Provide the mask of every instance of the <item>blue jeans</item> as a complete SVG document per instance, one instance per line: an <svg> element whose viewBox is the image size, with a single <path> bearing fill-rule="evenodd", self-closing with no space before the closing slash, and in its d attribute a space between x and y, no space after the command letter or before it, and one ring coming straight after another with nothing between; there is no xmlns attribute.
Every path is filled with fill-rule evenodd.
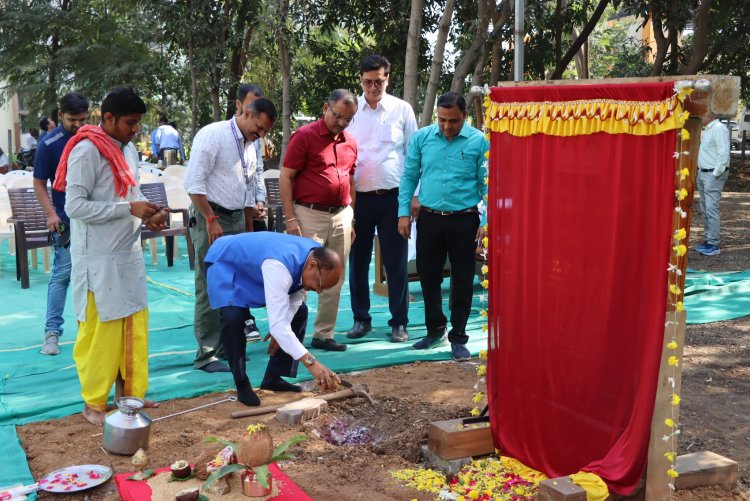
<svg viewBox="0 0 750 501"><path fill-rule="evenodd" d="M71 261L70 246L58 248L55 244L53 263L48 288L46 320L45 329L45 333L56 332L63 335L63 315L71 273ZM57 233L53 233L53 240L56 245L57 239Z"/></svg>

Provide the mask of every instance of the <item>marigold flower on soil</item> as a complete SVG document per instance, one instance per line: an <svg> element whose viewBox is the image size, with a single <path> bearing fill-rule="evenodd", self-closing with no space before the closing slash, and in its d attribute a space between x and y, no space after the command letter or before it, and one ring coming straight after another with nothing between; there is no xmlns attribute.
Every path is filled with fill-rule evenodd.
<svg viewBox="0 0 750 501"><path fill-rule="evenodd" d="M671 404L674 406L680 405L679 404L681 400L678 394L672 394L671 399Z"/></svg>
<svg viewBox="0 0 750 501"><path fill-rule="evenodd" d="M677 349L678 345L677 342L673 341L671 341L671 342L667 344L667 348L672 349L672 350Z"/></svg>
<svg viewBox="0 0 750 501"><path fill-rule="evenodd" d="M679 361L677 357L673 355L668 358L668 365L673 366L677 366L679 363Z"/></svg>
<svg viewBox="0 0 750 501"><path fill-rule="evenodd" d="M667 475L668 475L673 478L677 478L679 475L679 473L675 470L671 468L668 470L667 471Z"/></svg>

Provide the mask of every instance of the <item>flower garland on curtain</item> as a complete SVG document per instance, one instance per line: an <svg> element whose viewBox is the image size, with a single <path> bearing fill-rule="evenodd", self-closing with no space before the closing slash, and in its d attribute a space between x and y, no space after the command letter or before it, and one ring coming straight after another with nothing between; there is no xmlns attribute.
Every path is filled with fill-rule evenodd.
<svg viewBox="0 0 750 501"><path fill-rule="evenodd" d="M676 459L677 438L681 431L677 427L677 416L681 399L676 390L677 372L680 361L678 340L679 316L684 310L683 299L684 292L680 285L683 281L679 260L688 252L684 241L687 237L687 230L686 226L687 214L681 207L682 202L688 197L687 180L691 170L684 164L689 153L686 142L691 138L688 130L683 127L679 133L678 150L674 153L675 163L675 212L679 217L674 218L672 239L674 244L667 270L669 274L668 287L671 319L667 320L665 326L669 330L670 338L666 346L669 354L667 364L672 369L668 381L672 388L669 417L664 420L666 431L662 438L668 445L668 451L664 454L670 464L667 474L670 478L669 484L671 493L675 490L675 480L679 475L675 467ZM682 103L694 90L690 82L676 82L675 87L675 97ZM682 127L686 122L690 112L684 111L677 117Z"/></svg>

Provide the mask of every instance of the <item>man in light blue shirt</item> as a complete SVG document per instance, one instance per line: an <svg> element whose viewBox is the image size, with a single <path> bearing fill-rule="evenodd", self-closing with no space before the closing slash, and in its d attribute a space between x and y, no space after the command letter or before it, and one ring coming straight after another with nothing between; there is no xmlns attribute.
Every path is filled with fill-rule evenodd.
<svg viewBox="0 0 750 501"><path fill-rule="evenodd" d="M417 222L417 266L424 299L427 336L413 345L413 349L429 349L445 343L447 319L443 311L441 290L444 264L447 256L451 266L451 290L450 294L451 328L447 336L454 360L470 359L470 354L465 345L468 340L465 330L471 309L475 263L476 243L485 237L477 206L488 191L484 180L486 175L485 154L489 148L489 143L482 132L465 123L467 115L465 99L458 94L449 91L438 98L438 123L420 129L413 136L409 144L399 191L399 233L406 239L411 238L410 204L418 183L421 189L418 197L421 206Z"/></svg>
<svg viewBox="0 0 750 501"><path fill-rule="evenodd" d="M175 127L168 123L159 126L156 132L156 140L155 147L158 153L156 157L160 160L164 158L164 151L169 150L179 151L180 157L184 162L185 158L185 154L181 138Z"/></svg>
<svg viewBox="0 0 750 501"><path fill-rule="evenodd" d="M153 129L151 136L151 144L154 160L157 160L159 156L158 143L158 132L160 126L168 124L168 120L165 116L161 116L159 120L159 125Z"/></svg>
<svg viewBox="0 0 750 501"><path fill-rule="evenodd" d="M697 164L696 186L700 194L700 206L704 224L705 242L695 250L705 256L715 256L720 254L720 212L719 203L722 191L729 174L728 169L730 161L730 143L729 132L726 127L715 114L710 113L703 120L704 127L701 138Z"/></svg>

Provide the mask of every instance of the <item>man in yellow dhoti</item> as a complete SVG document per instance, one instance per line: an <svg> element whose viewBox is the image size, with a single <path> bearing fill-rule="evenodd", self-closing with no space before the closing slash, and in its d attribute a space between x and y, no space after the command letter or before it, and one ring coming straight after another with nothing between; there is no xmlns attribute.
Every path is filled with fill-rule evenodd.
<svg viewBox="0 0 750 501"><path fill-rule="evenodd" d="M141 225L144 221L150 229L160 230L165 214L159 207L147 201L138 188L138 154L130 140L137 131L141 117L147 111L144 102L130 89L118 88L106 96L101 106L102 126L85 126L69 141L63 153L55 182L55 189L67 191L65 209L71 219L71 284L79 329L73 353L82 389L84 404L83 415L91 424L99 425L103 423L108 395L115 380L119 381L117 393L144 398L148 385L148 316L145 269L140 240ZM147 401L147 406L158 405Z"/></svg>

